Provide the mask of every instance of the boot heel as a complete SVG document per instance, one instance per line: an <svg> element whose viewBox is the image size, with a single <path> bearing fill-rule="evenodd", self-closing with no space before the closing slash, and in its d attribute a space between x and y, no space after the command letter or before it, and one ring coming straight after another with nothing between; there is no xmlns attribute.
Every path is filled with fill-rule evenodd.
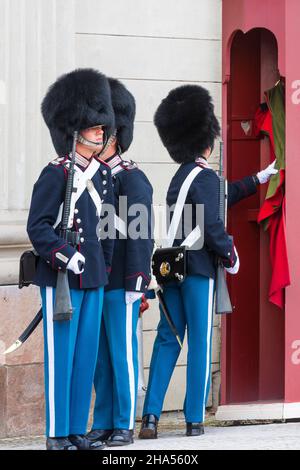
<svg viewBox="0 0 300 470"><path fill-rule="evenodd" d="M139 439L157 439L157 435L158 419L155 415L150 414L143 416L141 428L139 434Z"/></svg>
<svg viewBox="0 0 300 470"><path fill-rule="evenodd" d="M187 422L186 425L186 436L198 436L204 434L204 427L203 423L195 423Z"/></svg>

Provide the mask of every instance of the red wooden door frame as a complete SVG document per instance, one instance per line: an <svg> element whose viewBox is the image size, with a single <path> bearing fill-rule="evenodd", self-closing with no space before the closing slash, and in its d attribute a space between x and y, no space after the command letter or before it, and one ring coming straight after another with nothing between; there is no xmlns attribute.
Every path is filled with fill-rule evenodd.
<svg viewBox="0 0 300 470"><path fill-rule="evenodd" d="M278 66L280 71L286 78L286 232L291 281L291 286L286 289L286 302L284 320L284 347L283 358L284 362L283 379L283 385L284 391L281 410L277 407L277 416L284 418L291 418L300 417L300 314L299 310L300 296L300 245L299 190L300 160L299 138L300 132L300 62L298 58L300 4L298 0L223 0L223 52L222 57L223 65L222 86L223 131L225 166L227 155L227 128L228 86L231 62L230 57L232 42L237 31L247 32L254 28L264 28L273 32L278 44ZM227 318L222 320L221 378L221 404L228 405L227 390L231 387L227 384L230 374L230 331ZM270 393L269 387L270 377L266 383L267 362L273 361L275 364L278 359L272 350L272 343L265 343L266 335L261 335L259 342L261 354L268 357L264 367L260 365L260 389L259 396ZM267 313L260 316L260 330L267 332L269 316L274 315L265 308L261 309ZM265 297L266 286L261 284L261 299ZM266 156L264 148L262 146L262 167ZM263 251L265 241L261 233L260 242ZM262 69L262 90L264 83L264 73ZM260 270L264 270L264 265L260 263ZM271 381L276 380L276 374Z"/></svg>

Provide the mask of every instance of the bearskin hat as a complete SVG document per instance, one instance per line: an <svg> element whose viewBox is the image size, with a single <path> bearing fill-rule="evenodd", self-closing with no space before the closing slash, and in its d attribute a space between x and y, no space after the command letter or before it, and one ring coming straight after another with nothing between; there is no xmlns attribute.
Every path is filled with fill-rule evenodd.
<svg viewBox="0 0 300 470"><path fill-rule="evenodd" d="M170 91L166 98L162 100L154 116L154 123L157 129L162 142L167 149L170 155L174 161L181 164L194 160L202 154L204 150L209 147L213 148L214 140L220 133L220 127L217 119L214 113L214 107L211 96L205 88L195 85L184 85Z"/></svg>
<svg viewBox="0 0 300 470"><path fill-rule="evenodd" d="M103 125L107 136L112 134L114 127L114 114L111 102L110 88L107 78L95 69L77 69L58 78L50 87L42 102L41 109L44 120L50 131L52 141L58 155L63 155L72 151L73 134L75 130L79 131L91 127L98 125Z"/></svg>
<svg viewBox="0 0 300 470"><path fill-rule="evenodd" d="M111 91L111 98L115 116L115 126L117 133L117 140L120 147L123 152L127 151L132 141L136 106L135 105L135 100L133 96L127 89L119 80L112 78L108 78L109 83Z"/></svg>

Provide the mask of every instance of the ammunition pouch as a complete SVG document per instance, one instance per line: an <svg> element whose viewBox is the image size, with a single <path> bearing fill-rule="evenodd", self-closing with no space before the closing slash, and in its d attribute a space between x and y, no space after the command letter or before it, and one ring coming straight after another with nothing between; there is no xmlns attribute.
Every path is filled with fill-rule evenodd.
<svg viewBox="0 0 300 470"><path fill-rule="evenodd" d="M35 250L27 250L22 254L20 258L19 269L19 288L26 287L33 283L35 277L37 264L39 256Z"/></svg>
<svg viewBox="0 0 300 470"><path fill-rule="evenodd" d="M163 286L172 282L179 283L183 282L186 276L187 258L187 252L185 246L178 246L180 247L160 248L156 249L153 255L152 262L152 271L156 279L158 284Z"/></svg>

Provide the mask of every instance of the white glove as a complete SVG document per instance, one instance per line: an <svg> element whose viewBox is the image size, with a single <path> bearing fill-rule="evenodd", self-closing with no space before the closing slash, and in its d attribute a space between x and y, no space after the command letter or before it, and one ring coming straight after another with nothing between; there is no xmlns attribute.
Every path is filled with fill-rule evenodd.
<svg viewBox="0 0 300 470"><path fill-rule="evenodd" d="M224 269L229 273L233 275L238 273L237 272L239 271L240 263L238 254L236 249L234 246L234 250L237 258L235 263L233 267L229 268L224 267L226 268Z"/></svg>
<svg viewBox="0 0 300 470"><path fill-rule="evenodd" d="M148 290L154 290L158 288L158 286L156 278L152 273L151 277L150 284L149 282Z"/></svg>
<svg viewBox="0 0 300 470"><path fill-rule="evenodd" d="M142 297L143 293L132 291L126 291L125 296L125 300L126 304L129 304L134 303L134 302Z"/></svg>
<svg viewBox="0 0 300 470"><path fill-rule="evenodd" d="M77 252L72 256L72 257L68 263L67 268L68 269L74 272L74 274L81 274L84 270L85 258L81 253ZM83 265L80 270L78 263L79 262L81 262Z"/></svg>
<svg viewBox="0 0 300 470"><path fill-rule="evenodd" d="M274 168L276 161L275 159L268 167L261 171L256 174L258 175L256 175L261 185L267 182L268 182L272 175L277 174L278 172L278 170Z"/></svg>

